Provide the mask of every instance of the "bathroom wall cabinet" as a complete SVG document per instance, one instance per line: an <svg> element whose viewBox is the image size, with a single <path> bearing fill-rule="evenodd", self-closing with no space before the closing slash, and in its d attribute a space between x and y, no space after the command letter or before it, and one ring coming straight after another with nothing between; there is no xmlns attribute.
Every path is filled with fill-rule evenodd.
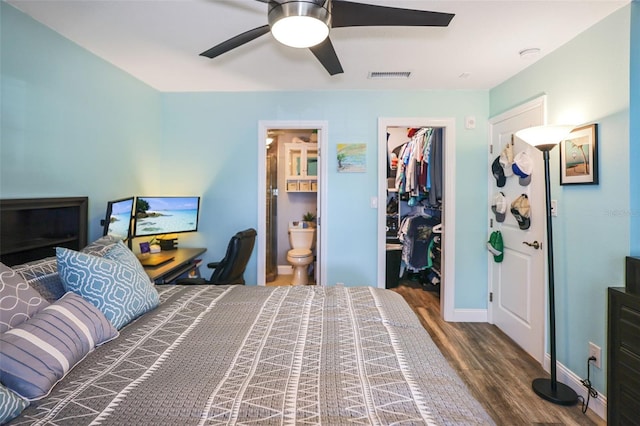
<svg viewBox="0 0 640 426"><path fill-rule="evenodd" d="M286 176L286 190L289 192L316 192L318 180L318 148L317 143L286 143L285 148Z"/></svg>

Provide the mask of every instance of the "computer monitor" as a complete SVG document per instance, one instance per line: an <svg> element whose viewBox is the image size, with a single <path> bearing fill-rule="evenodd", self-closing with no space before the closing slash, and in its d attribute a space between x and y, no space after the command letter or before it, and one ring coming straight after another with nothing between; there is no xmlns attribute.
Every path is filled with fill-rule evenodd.
<svg viewBox="0 0 640 426"><path fill-rule="evenodd" d="M137 197L134 218L135 222L134 229L134 237L153 236L197 231L198 225L200 202L200 197L196 196L164 196L154 197L143 196Z"/></svg>
<svg viewBox="0 0 640 426"><path fill-rule="evenodd" d="M134 202L134 197L125 198L116 200L108 201L105 218L102 222L103 226L103 236L109 235L124 241L128 240L132 237L131 224Z"/></svg>

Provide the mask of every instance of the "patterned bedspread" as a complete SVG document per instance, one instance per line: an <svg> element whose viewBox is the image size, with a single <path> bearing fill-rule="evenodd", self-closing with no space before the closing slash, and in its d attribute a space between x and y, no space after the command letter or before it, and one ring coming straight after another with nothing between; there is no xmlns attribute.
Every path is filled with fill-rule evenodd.
<svg viewBox="0 0 640 426"><path fill-rule="evenodd" d="M356 288L324 287L161 286L161 306L121 330L120 337L100 347L73 369L53 390L47 398L33 403L11 424L108 425L301 424L341 425L346 424L435 424L439 425L494 424L448 364L401 296L390 291L366 287Z"/></svg>

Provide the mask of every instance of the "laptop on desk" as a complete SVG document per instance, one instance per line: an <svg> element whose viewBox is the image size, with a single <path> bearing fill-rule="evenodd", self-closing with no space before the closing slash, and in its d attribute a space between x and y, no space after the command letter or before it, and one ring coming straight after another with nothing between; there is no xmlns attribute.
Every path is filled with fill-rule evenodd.
<svg viewBox="0 0 640 426"><path fill-rule="evenodd" d="M175 256L171 254L159 253L153 253L155 254L139 255L137 256L140 262L144 266L157 266L167 262L174 259Z"/></svg>

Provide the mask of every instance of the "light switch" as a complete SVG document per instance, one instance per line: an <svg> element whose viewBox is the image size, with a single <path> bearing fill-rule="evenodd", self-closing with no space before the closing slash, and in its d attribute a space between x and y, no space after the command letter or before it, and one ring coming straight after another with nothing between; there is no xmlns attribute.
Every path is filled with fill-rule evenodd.
<svg viewBox="0 0 640 426"><path fill-rule="evenodd" d="M465 117L465 128L468 129L475 129L476 125L476 121L475 116L469 116Z"/></svg>
<svg viewBox="0 0 640 426"><path fill-rule="evenodd" d="M376 196L372 196L370 199L370 207L373 209L377 209L378 207L378 199Z"/></svg>

